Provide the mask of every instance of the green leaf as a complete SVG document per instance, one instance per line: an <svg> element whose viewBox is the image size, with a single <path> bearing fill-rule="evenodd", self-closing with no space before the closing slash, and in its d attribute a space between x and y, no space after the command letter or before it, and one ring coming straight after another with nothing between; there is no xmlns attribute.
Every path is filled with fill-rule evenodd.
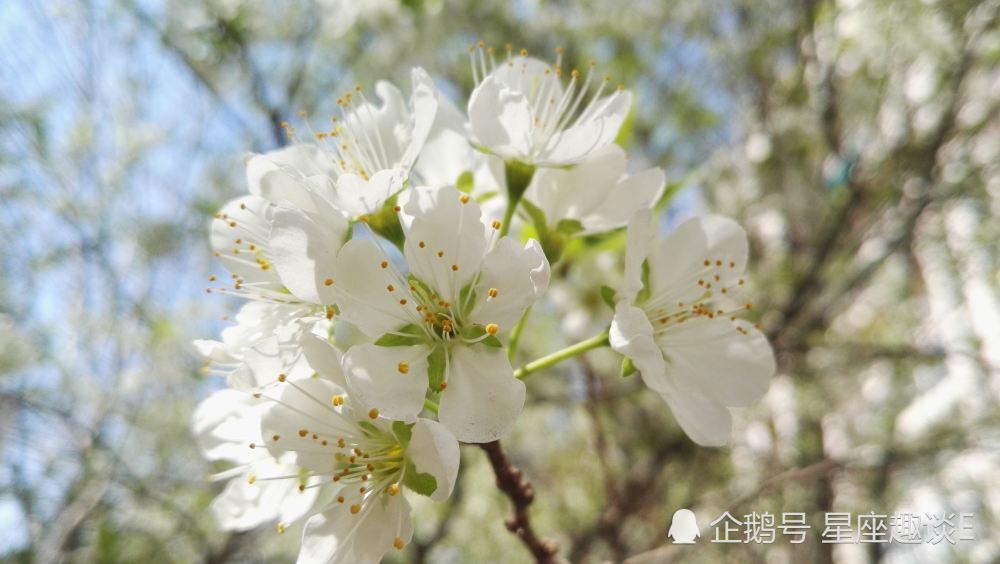
<svg viewBox="0 0 1000 564"><path fill-rule="evenodd" d="M440 390L440 386L445 377L445 369L447 361L447 352L443 346L437 346L428 357L428 377L429 387L435 392Z"/></svg>
<svg viewBox="0 0 1000 564"><path fill-rule="evenodd" d="M584 229L582 223L576 219L561 219L556 226L556 231L565 235L570 236L574 235Z"/></svg>
<svg viewBox="0 0 1000 564"><path fill-rule="evenodd" d="M420 344L424 342L424 336L420 330L416 325L410 324L400 329L393 333L387 333L375 341L375 345L385 347L410 346Z"/></svg>
<svg viewBox="0 0 1000 564"><path fill-rule="evenodd" d="M615 309L615 304L616 290L606 285L602 285L600 289L601 298L610 308Z"/></svg>
<svg viewBox="0 0 1000 564"><path fill-rule="evenodd" d="M456 188L461 192L470 194L474 187L474 174L470 171L463 171L458 177L456 181Z"/></svg>
<svg viewBox="0 0 1000 564"><path fill-rule="evenodd" d="M413 491L421 495L428 496L432 495L437 490L437 485L436 478L431 474L418 472L415 466L412 462L408 461L403 485Z"/></svg>
<svg viewBox="0 0 1000 564"><path fill-rule="evenodd" d="M399 441L401 446L405 449L409 445L412 434L412 428L414 424L410 424L400 421L394 421L392 424L392 429L394 434Z"/></svg>
<svg viewBox="0 0 1000 564"><path fill-rule="evenodd" d="M631 358L625 357L622 362L620 373L621 377L628 377L637 372L637 369L634 364Z"/></svg>

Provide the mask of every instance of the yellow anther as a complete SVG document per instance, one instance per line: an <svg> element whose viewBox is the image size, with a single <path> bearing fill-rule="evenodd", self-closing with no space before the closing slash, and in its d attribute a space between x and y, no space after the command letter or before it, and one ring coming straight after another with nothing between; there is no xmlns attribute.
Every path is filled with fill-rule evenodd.
<svg viewBox="0 0 1000 564"><path fill-rule="evenodd" d="M256 475L252 473L248 475L247 483L253 485L256 481Z"/></svg>
<svg viewBox="0 0 1000 564"><path fill-rule="evenodd" d="M501 222L498 220L493 220L491 224L492 228L495 230L499 230L501 227Z"/></svg>
<svg viewBox="0 0 1000 564"><path fill-rule="evenodd" d="M379 410L376 408L372 408L368 413L368 417L371 419L377 419L379 415Z"/></svg>
<svg viewBox="0 0 1000 564"><path fill-rule="evenodd" d="M470 201L470 197L466 194L463 194L460 196L460 200L462 204L466 204Z"/></svg>
<svg viewBox="0 0 1000 564"><path fill-rule="evenodd" d="M338 503L344 503L345 501L345 497L343 496L338 496L337 499Z"/></svg>
<svg viewBox="0 0 1000 564"><path fill-rule="evenodd" d="M490 323L486 325L485 329L487 333L491 335L495 335L498 331L500 327L496 324L494 323Z"/></svg>
<svg viewBox="0 0 1000 564"><path fill-rule="evenodd" d="M389 292L393 292L395 289L395 287L391 284L390 284L386 286L387 291Z"/></svg>
<svg viewBox="0 0 1000 564"><path fill-rule="evenodd" d="M528 54L528 50L523 48L520 50L520 54L522 57L526 57Z"/></svg>
<svg viewBox="0 0 1000 564"><path fill-rule="evenodd" d="M448 386L447 382L441 382L439 386L439 390L443 392Z"/></svg>
<svg viewBox="0 0 1000 564"><path fill-rule="evenodd" d="M278 533L280 534L284 534L286 529L286 527L284 523L279 522L276 527Z"/></svg>
<svg viewBox="0 0 1000 564"><path fill-rule="evenodd" d="M407 374L409 371L409 364L406 362L400 362L397 367L399 373L403 374Z"/></svg>
<svg viewBox="0 0 1000 564"><path fill-rule="evenodd" d="M488 291L488 296L491 298L496 298L498 295L498 289L496 288L490 288Z"/></svg>
<svg viewBox="0 0 1000 564"><path fill-rule="evenodd" d="M358 504L354 504L350 506L350 511L352 514L356 514L360 512L361 508L362 507Z"/></svg>
<svg viewBox="0 0 1000 564"><path fill-rule="evenodd" d="M326 278L323 283L324 283L325 286L331 286L334 282L335 281L331 278Z"/></svg>
<svg viewBox="0 0 1000 564"><path fill-rule="evenodd" d="M283 373L278 375L277 380L280 382L284 382L287 380L287 376Z"/></svg>
<svg viewBox="0 0 1000 564"><path fill-rule="evenodd" d="M303 438L305 438L308 434L308 430L304 429L300 429L298 432L299 436Z"/></svg>
<svg viewBox="0 0 1000 564"><path fill-rule="evenodd" d="M272 436L272 440L276 442L277 441L280 439L280 435L276 434Z"/></svg>
<svg viewBox="0 0 1000 564"><path fill-rule="evenodd" d="M388 266L388 261L384 260L380 262L380 266L382 269L386 269Z"/></svg>
<svg viewBox="0 0 1000 564"><path fill-rule="evenodd" d="M405 542L400 538L396 537L393 542L394 547L398 550L402 550L405 546Z"/></svg>
<svg viewBox="0 0 1000 564"><path fill-rule="evenodd" d="M399 485L394 483L394 484L389 485L387 489L387 493L391 496L394 496L398 494L400 490L400 486Z"/></svg>
<svg viewBox="0 0 1000 564"><path fill-rule="evenodd" d="M459 269L459 265L457 264L453 264L451 265L451 269L453 272L457 272Z"/></svg>

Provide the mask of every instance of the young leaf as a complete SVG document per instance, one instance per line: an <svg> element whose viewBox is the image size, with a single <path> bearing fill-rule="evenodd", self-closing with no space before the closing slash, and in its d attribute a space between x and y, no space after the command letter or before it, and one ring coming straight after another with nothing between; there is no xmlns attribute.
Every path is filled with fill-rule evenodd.
<svg viewBox="0 0 1000 564"><path fill-rule="evenodd" d="M418 472L412 462L407 462L406 474L403 482L404 486L421 495L428 496L432 495L437 490L437 485L436 478L431 474Z"/></svg>

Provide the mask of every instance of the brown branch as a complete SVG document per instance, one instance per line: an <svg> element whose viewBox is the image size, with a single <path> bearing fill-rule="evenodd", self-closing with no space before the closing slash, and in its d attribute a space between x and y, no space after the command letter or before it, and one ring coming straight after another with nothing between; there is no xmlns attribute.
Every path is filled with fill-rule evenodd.
<svg viewBox="0 0 1000 564"><path fill-rule="evenodd" d="M557 563L558 545L553 541L541 538L534 530L530 519L529 508L534 499L535 491L521 471L509 461L499 441L479 444L480 448L486 453L495 474L497 487L510 499L513 505L513 514L505 523L506 527L518 537L539 564Z"/></svg>

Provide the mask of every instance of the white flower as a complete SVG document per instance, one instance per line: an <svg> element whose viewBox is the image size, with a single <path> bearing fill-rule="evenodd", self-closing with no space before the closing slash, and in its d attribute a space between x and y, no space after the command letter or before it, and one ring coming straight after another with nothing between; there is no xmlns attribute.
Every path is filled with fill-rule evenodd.
<svg viewBox="0 0 1000 564"><path fill-rule="evenodd" d="M557 227L564 220L579 222L582 235L609 231L624 226L637 210L651 207L662 194L665 182L663 171L657 168L647 169L633 175L626 175L626 154L618 145L611 145L594 153L572 169L539 169L535 174L525 194L525 198L537 206L545 215L548 226Z"/></svg>
<svg viewBox="0 0 1000 564"><path fill-rule="evenodd" d="M342 116L335 117L332 130L312 133L316 143L299 142L288 148L262 155L251 156L247 163L247 179L250 192L274 203L287 203L312 214L326 215L333 211L351 219L376 212L403 187L431 131L438 108L438 94L427 72L417 68L412 71L413 91L408 103L398 88L385 81L377 82L375 90L382 104L370 103L359 86L337 100ZM290 135L295 138L293 128L287 127Z"/></svg>
<svg viewBox="0 0 1000 564"><path fill-rule="evenodd" d="M548 284L549 266L535 240L523 247L507 237L497 239L499 221L485 226L477 203L453 188L432 189L420 188L407 192L404 255L407 271L400 271L372 237L352 240L337 252L335 264L316 261L314 257L335 255L323 247L332 244L327 238L312 238L298 247L301 277L310 280L330 280L330 298L336 302L342 317L379 342L350 348L343 360L350 387L361 402L376 407L392 419L413 421L422 409L429 384L433 393L441 392L439 418L462 442L489 442L507 433L524 404L524 384L513 377L513 371L495 335L512 328L527 307L539 297Z"/></svg>
<svg viewBox="0 0 1000 564"><path fill-rule="evenodd" d="M376 408L359 414L353 401L344 397L340 387L320 377L296 382L285 380L278 394L265 393L263 399L273 400L261 419L261 428L268 450L279 459L289 455L303 470L293 478L307 490L312 487L308 480L318 479L317 486L328 489L331 501L326 509L310 518L305 527L298 561L304 564L316 562L377 563L391 548L402 549L413 535L409 504L402 493L403 487L438 501L446 499L454 488L459 462L458 443L445 427L434 421L420 419L413 423L394 422L380 416Z"/></svg>
<svg viewBox="0 0 1000 564"><path fill-rule="evenodd" d="M603 97L610 77L595 78L593 64L583 79L575 68L566 87L562 85L561 52L554 66L527 56L523 50L520 57L513 57L508 49L508 59L499 65L493 64L492 53L487 61L486 51L480 48L472 53L472 66L477 85L470 98L468 111L473 142L484 151L498 155L506 161L516 161L533 166L554 167L576 164L588 155L613 143L631 107L631 93L619 87Z"/></svg>
<svg viewBox="0 0 1000 564"><path fill-rule="evenodd" d="M214 393L200 403L193 415L193 430L205 457L214 461L222 460L234 463L233 467L214 476L215 480L230 479L225 488L211 503L210 510L220 527L225 530L249 530L268 522L278 521L280 527L304 517L315 504L319 489L299 486L316 484L320 479L311 477L304 485L297 480L259 480L258 477L290 475L299 476L299 468L289 461L289 455L277 461L265 448L257 448L264 443L260 440L260 417L265 406L249 394L233 390L223 390Z"/></svg>
<svg viewBox="0 0 1000 564"><path fill-rule="evenodd" d="M330 332L330 323L323 315L316 315L313 308L308 306L253 301L244 305L236 315L235 323L222 331L221 341L209 340L196 340L194 344L206 361L206 372L225 377L230 387L246 391L271 381L281 372L294 379L309 376L313 373L303 352L303 342L314 338L314 333L326 334Z"/></svg>
<svg viewBox="0 0 1000 564"><path fill-rule="evenodd" d="M684 431L697 443L709 446L721 446L728 442L731 432L731 415L728 408L749 406L762 397L775 370L773 354L765 336L753 326L736 316L751 305L733 299L740 289L748 253L745 230L731 220L717 216L705 216L686 221L664 239L657 238L650 221L650 212L645 210L637 213L628 226L624 284L617 296L618 301L610 333L611 348L631 359L645 383L667 402Z"/></svg>

